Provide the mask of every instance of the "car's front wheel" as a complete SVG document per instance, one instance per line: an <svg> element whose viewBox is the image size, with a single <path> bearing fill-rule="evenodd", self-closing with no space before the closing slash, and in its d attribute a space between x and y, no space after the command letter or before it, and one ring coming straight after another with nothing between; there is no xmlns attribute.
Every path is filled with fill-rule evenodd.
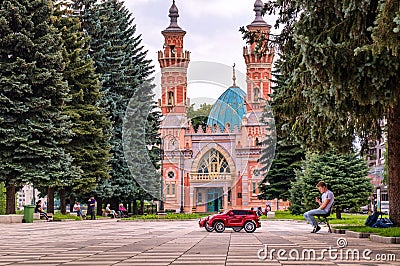
<svg viewBox="0 0 400 266"><path fill-rule="evenodd" d="M208 224L208 221L207 223L206 221L205 226L206 231L211 232L214 230L214 227L210 227Z"/></svg>
<svg viewBox="0 0 400 266"><path fill-rule="evenodd" d="M219 233L220 233L224 232L225 228L225 226L223 222L221 221L217 221L214 225L214 230Z"/></svg>
<svg viewBox="0 0 400 266"><path fill-rule="evenodd" d="M239 232L244 228L242 227L233 227L233 229L235 232Z"/></svg>
<svg viewBox="0 0 400 266"><path fill-rule="evenodd" d="M249 221L248 221L244 224L244 228L247 233L251 233L255 231L256 227L257 226L253 223L255 222Z"/></svg>

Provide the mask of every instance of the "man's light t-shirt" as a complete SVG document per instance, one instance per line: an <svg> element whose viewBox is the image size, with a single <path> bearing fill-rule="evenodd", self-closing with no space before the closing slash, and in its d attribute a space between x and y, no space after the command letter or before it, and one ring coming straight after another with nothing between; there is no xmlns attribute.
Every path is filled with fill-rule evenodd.
<svg viewBox="0 0 400 266"><path fill-rule="evenodd" d="M329 212L334 202L334 194L329 190L328 190L322 194L322 203L324 203L326 199L330 199L329 203L328 204L324 209L326 212Z"/></svg>

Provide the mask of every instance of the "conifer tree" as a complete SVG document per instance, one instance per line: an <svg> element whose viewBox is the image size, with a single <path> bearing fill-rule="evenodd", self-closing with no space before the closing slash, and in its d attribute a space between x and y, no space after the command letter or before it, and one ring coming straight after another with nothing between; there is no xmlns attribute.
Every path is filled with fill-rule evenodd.
<svg viewBox="0 0 400 266"><path fill-rule="evenodd" d="M260 197L266 199L273 199L275 198L287 200L290 196L289 189L296 176L296 170L300 169L301 162L305 157L305 153L301 146L292 140L284 126L282 115L273 117L276 124L276 138L277 140L275 153L269 171L265 173L265 177L260 187L261 193ZM271 96L274 101L270 101L272 112L276 109L282 108L283 104L281 94L282 87L285 86L285 77L280 73L281 60L278 60L275 65L275 69L273 73L274 80L273 93ZM267 113L268 109L263 112Z"/></svg>
<svg viewBox="0 0 400 266"><path fill-rule="evenodd" d="M318 204L315 201L315 197L321 197L315 185L320 181L324 181L328 184L328 189L334 193L335 198L333 207L337 218L341 219L341 213L344 209L348 209L360 207L368 203L368 198L373 192L373 186L366 177L368 173L368 168L365 160L358 158L353 154L339 154L334 151L330 151L322 155L312 154L308 154L301 171L298 171L296 181L293 185L291 191L292 196L291 201L292 203L291 210L298 214L310 209L318 208Z"/></svg>
<svg viewBox="0 0 400 266"><path fill-rule="evenodd" d="M300 169L301 162L304 157L304 150L298 145L291 144L283 139L277 142L275 153L271 166L265 177L261 186L261 197L267 199L272 199L276 198L286 200L290 197L289 189L296 176L295 174L297 169Z"/></svg>
<svg viewBox="0 0 400 266"><path fill-rule="evenodd" d="M161 168L159 163L162 155L161 146L161 140L158 132L160 123L161 114L156 109L155 103L151 101L153 85L146 81L135 93L128 106L123 127L123 136L124 154L130 171L133 177L129 180L136 184L134 193L120 196L123 198L129 196L134 197L130 199L144 201L142 200L160 199L161 195L160 191L161 179L159 169ZM149 102L152 104L147 106L137 103L140 98L145 102ZM146 146L151 145L151 150Z"/></svg>
<svg viewBox="0 0 400 266"><path fill-rule="evenodd" d="M277 139L276 130L275 120L269 102L265 102L265 104L261 119L261 122L265 125L266 135L265 139L260 143L256 144L262 146L261 156L259 159L259 163L262 165L261 172L267 174L272 164L273 159L275 155L276 143Z"/></svg>
<svg viewBox="0 0 400 266"><path fill-rule="evenodd" d="M73 165L77 167L81 170L81 175L79 179L74 179L72 183L69 187L65 187L67 194L78 196L91 191L96 187L97 183L101 180L110 178L109 174L110 168L108 162L110 157L109 152L110 148L108 142L111 123L108 118L105 108L99 105L102 96L99 90L99 75L95 73L94 64L93 60L89 56L88 38L84 36L80 19L67 3L60 2L56 7L54 24L61 33L65 49L64 57L68 60L64 72L64 78L68 83L70 100L65 106L64 111L71 119L73 135L71 138L71 142L66 145L66 149L74 158Z"/></svg>
<svg viewBox="0 0 400 266"><path fill-rule="evenodd" d="M141 44L141 35L135 36L136 30L131 13L124 5L123 1L103 0L98 2L94 1L76 1L77 5L83 7L83 26L90 37L90 56L95 60L96 73L100 74L100 79L102 83L101 91L105 96L104 105L108 107L113 126L112 134L110 142L112 156L111 161L111 173L112 179L100 183L97 189L98 194L116 198L124 197L137 193L138 189L134 184L134 178L129 170L124 153L123 142L123 120L129 101L133 98L137 107L150 111L152 91L148 92L145 96L138 92L142 83L148 79L153 70L149 60L145 60L146 52ZM134 135L139 134L143 140L145 139L143 127L137 126L131 129L137 131ZM142 161L146 160L147 153L142 152L137 154L136 160ZM139 149L145 149L144 141Z"/></svg>
<svg viewBox="0 0 400 266"><path fill-rule="evenodd" d="M74 167L71 167L72 157L64 151L64 147L71 133L68 117L61 112L67 100L68 87L62 75L65 65L62 42L60 36L51 23L51 18L53 11L52 1L24 1L9 0L0 2L0 168L0 177L7 187L7 204L6 213L15 213L15 189L27 183L33 184L37 188L60 182L67 182L79 174Z"/></svg>

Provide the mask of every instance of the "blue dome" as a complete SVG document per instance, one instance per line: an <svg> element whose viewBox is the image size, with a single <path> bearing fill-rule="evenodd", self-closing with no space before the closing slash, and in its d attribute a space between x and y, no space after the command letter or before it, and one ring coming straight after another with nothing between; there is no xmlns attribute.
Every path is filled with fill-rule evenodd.
<svg viewBox="0 0 400 266"><path fill-rule="evenodd" d="M226 124L229 124L231 132L236 124L240 129L242 118L246 110L245 103L246 93L238 87L233 86L229 88L221 95L213 106L211 110L207 121L207 125L214 129L214 125L218 125L223 132Z"/></svg>

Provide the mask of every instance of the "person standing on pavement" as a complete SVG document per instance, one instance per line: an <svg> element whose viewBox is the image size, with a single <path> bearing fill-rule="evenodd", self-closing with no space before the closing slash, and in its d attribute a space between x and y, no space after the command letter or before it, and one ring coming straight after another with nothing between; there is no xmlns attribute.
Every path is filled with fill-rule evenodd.
<svg viewBox="0 0 400 266"><path fill-rule="evenodd" d="M96 218L96 214L95 209L96 205L96 201L94 197L95 196L91 196L88 200L88 209L91 216L91 220L95 220Z"/></svg>
<svg viewBox="0 0 400 266"><path fill-rule="evenodd" d="M315 201L319 204L319 208L311 210L303 214L304 218L313 226L313 231L310 233L316 233L321 229L316 220L314 217L316 215L324 215L330 213L330 210L334 202L334 195L332 191L328 190L326 183L324 181L320 181L319 183L318 181L317 187L320 193L322 193L321 200L317 197L316 196Z"/></svg>

